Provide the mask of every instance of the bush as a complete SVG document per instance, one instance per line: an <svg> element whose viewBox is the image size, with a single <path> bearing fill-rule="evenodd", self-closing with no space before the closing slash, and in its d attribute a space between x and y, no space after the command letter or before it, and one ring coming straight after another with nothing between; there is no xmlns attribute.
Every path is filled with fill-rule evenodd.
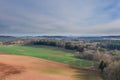
<svg viewBox="0 0 120 80"><path fill-rule="evenodd" d="M105 67L107 67L107 64L102 60L99 65L99 70L100 68L101 72L103 72Z"/></svg>
<svg viewBox="0 0 120 80"><path fill-rule="evenodd" d="M115 62L113 62L110 64L109 65L105 70L105 72L107 76L108 80L120 80L120 61L117 62L116 60Z"/></svg>

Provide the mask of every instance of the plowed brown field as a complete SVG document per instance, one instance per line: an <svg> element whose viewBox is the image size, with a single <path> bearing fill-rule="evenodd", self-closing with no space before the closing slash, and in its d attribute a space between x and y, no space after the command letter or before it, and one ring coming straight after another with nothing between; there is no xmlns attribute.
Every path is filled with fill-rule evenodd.
<svg viewBox="0 0 120 80"><path fill-rule="evenodd" d="M79 71L84 72L83 73L83 74L81 73L79 74L84 75L85 72L88 72L84 70L79 70L78 72L78 70L67 65L59 63L46 60L38 58L23 56L10 55L6 55L2 54L1 56L0 54L0 80L90 80L88 79L83 76L83 77L78 75ZM99 76L97 75L95 75L99 77L96 77L96 80L101 80ZM87 78L87 75L86 76Z"/></svg>

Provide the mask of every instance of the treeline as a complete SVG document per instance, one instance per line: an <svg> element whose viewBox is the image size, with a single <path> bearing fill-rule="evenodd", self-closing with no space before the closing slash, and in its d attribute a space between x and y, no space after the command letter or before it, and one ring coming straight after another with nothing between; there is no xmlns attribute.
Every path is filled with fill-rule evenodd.
<svg viewBox="0 0 120 80"><path fill-rule="evenodd" d="M120 50L120 40L90 40L87 42L92 43L97 42L99 44L96 46L109 50Z"/></svg>
<svg viewBox="0 0 120 80"><path fill-rule="evenodd" d="M105 44L102 44L101 47L104 48L105 48L109 50L120 50L120 43L116 44L112 43L108 44L109 43Z"/></svg>
<svg viewBox="0 0 120 80"><path fill-rule="evenodd" d="M33 45L41 45L52 46L60 48L64 48L69 50L73 50L81 52L85 51L84 50L84 46L80 45L78 44L80 43L77 44L71 41L58 40L54 40L50 39L52 40L48 39L50 40L46 39L42 39L33 43L35 44Z"/></svg>
<svg viewBox="0 0 120 80"><path fill-rule="evenodd" d="M105 40L101 41L99 46L102 48L104 48L110 50L120 50L120 40L106 40L104 41Z"/></svg>

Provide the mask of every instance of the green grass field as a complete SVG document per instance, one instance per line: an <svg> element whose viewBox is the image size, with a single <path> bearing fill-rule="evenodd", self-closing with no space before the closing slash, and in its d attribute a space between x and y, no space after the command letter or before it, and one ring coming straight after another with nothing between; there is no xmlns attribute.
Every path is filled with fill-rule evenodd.
<svg viewBox="0 0 120 80"><path fill-rule="evenodd" d="M88 60L74 58L73 55L74 54L70 52L66 52L61 50L56 49L58 50L52 48L46 47L38 47L38 48L26 46L0 46L0 52L6 53L7 54L11 54L20 55L29 56L41 58L54 61L59 62L70 65L71 66L73 66L81 68L85 68L89 67L93 65L93 62Z"/></svg>

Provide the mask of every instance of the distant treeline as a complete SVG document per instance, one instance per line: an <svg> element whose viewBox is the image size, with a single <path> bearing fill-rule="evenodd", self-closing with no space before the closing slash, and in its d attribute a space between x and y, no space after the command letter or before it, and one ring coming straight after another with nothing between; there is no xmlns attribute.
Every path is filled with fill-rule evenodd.
<svg viewBox="0 0 120 80"><path fill-rule="evenodd" d="M86 43L86 42L89 43L95 43L96 42L97 43L97 47L106 48L104 49L113 50L120 50L120 40L93 40L85 41L84 40L85 44L81 44L83 45L79 44L79 42L78 41L72 42L74 41L59 40L51 39L42 39L33 43L35 44L33 45L44 45L58 47L67 49L71 50L75 50L81 52L83 52L84 48L86 48L90 45L86 45ZM96 48L95 46L94 48Z"/></svg>
<svg viewBox="0 0 120 80"><path fill-rule="evenodd" d="M102 40L98 41L100 42L99 46L102 48L104 48L110 50L120 50L120 40Z"/></svg>
<svg viewBox="0 0 120 80"><path fill-rule="evenodd" d="M41 45L52 46L60 48L64 48L70 50L75 50L81 52L85 51L84 50L84 47L78 44L76 44L70 41L58 40L52 40L48 39L50 40L46 39L42 39L33 43L35 44L33 45Z"/></svg>

